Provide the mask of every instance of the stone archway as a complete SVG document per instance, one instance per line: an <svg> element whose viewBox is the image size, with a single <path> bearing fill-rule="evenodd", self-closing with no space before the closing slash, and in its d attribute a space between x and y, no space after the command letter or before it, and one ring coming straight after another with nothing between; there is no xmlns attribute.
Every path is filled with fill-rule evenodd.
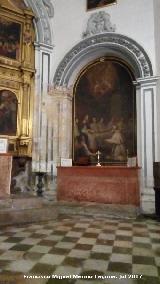
<svg viewBox="0 0 160 284"><path fill-rule="evenodd" d="M106 55L114 56L118 58L122 59L128 63L132 69L134 74L136 78L144 78L149 77L153 75L152 66L150 60L148 56L144 50L138 43L131 39L125 36L119 34L113 33L106 33L104 34L96 35L83 40L75 46L68 52L59 65L55 74L53 81L56 86L61 85L68 86L74 83L77 73L86 65L92 60L93 60Z"/></svg>
<svg viewBox="0 0 160 284"><path fill-rule="evenodd" d="M126 62L131 69L136 79L135 83L136 87L137 115L137 132L138 164L141 168L141 200L142 210L146 212L154 212L154 206L153 175L153 163L157 158L158 153L157 148L158 143L156 133L157 133L156 100L156 91L157 77L153 76L152 64L145 50L135 41L130 38L123 35L108 32L90 37L81 41L68 52L59 65L56 71L53 81L55 88L55 103L59 102L59 105L64 105L66 112L63 119L63 115L61 112L61 119L59 116L59 121L72 121L72 104L71 100L72 94L70 89L74 84L79 73L89 63L94 60L106 56L113 56L121 59ZM61 134L59 141L59 157L70 157L72 156L70 143L71 143L72 131L72 125L65 124L66 130L65 135L61 135L62 125L56 126L60 129L56 132ZM67 108L65 105L66 98L69 98ZM65 141L71 141L66 146ZM66 92L64 91L66 87Z"/></svg>

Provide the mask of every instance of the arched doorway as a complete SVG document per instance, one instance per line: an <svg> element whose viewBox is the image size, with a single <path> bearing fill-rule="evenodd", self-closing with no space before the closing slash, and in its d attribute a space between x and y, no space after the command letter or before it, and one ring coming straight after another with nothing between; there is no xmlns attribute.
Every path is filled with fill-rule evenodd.
<svg viewBox="0 0 160 284"><path fill-rule="evenodd" d="M96 157L97 150L100 152L100 156L101 164L123 164L127 162L128 156L137 156L136 137L136 97L135 86L132 84L135 79L130 67L123 61L116 58L108 57L104 57L89 63L80 73L74 87L73 108L73 158L74 164L93 164L97 162Z"/></svg>
<svg viewBox="0 0 160 284"><path fill-rule="evenodd" d="M158 78L154 76L150 59L142 46L141 46L131 38L115 33L109 33L111 32L89 37L76 45L68 52L59 65L56 71L54 78L55 93L55 97L53 101L54 105L64 106L66 110L63 114L59 112L57 106L58 117L60 124L56 125L57 129L55 139L56 143L52 146L56 154L57 144L59 151L55 161L58 162L60 157L72 157L72 145L71 140L73 128L71 123L73 118L72 107L73 92L71 87L74 86L77 79L80 73L83 68L99 58L108 56L117 58L121 61L126 62L133 72L135 80L133 79L136 91L137 141L137 152L138 164L141 168L141 175L140 179L141 191L141 202L143 209L147 212L154 212L153 171L153 161L158 160L158 144L157 127L158 123L157 118L157 108L156 104L157 98L156 91ZM65 132L63 131L62 122L65 123ZM57 140L57 133L59 138Z"/></svg>

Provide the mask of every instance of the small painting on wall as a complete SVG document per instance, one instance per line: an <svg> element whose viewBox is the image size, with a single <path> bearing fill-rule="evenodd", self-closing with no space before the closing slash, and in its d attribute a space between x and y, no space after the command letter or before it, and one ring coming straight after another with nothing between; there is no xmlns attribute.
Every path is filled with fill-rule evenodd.
<svg viewBox="0 0 160 284"><path fill-rule="evenodd" d="M0 93L0 135L5 135L14 136L16 135L17 127L17 115L18 105L18 101L15 94L8 90L1 90Z"/></svg>
<svg viewBox="0 0 160 284"><path fill-rule="evenodd" d="M20 41L21 29L21 25L18 23L13 22L4 18L0 16L0 56L6 57L11 59L18 60L20 59Z"/></svg>
<svg viewBox="0 0 160 284"><path fill-rule="evenodd" d="M115 4L116 4L117 1L115 0L87 0L87 10L89 10L97 8L101 8L108 5Z"/></svg>

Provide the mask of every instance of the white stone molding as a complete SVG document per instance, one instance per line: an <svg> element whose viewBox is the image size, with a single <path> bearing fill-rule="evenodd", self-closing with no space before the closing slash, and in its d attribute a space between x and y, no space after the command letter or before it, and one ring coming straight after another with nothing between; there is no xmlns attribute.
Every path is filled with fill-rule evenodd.
<svg viewBox="0 0 160 284"><path fill-rule="evenodd" d="M59 65L56 71L53 81L56 86L60 86L67 85L65 86L73 85L77 75L82 69L86 65L90 62L100 57L107 56L107 55L116 57L121 59L127 62L131 66L136 78L140 78L149 77L153 75L152 66L150 60L148 56L142 47L137 42L126 36L115 33L103 33L98 35L92 36L83 40L73 47L66 55L62 60Z"/></svg>

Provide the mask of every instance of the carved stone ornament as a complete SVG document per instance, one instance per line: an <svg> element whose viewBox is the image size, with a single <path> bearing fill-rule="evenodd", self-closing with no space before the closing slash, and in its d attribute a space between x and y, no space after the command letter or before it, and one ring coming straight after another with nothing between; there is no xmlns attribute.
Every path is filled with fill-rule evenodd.
<svg viewBox="0 0 160 284"><path fill-rule="evenodd" d="M87 25L86 31L82 34L83 38L84 38L98 34L106 32L115 32L116 28L116 26L111 23L110 19L110 15L104 11L100 11L100 12L93 13L88 20Z"/></svg>
<svg viewBox="0 0 160 284"><path fill-rule="evenodd" d="M135 76L140 78L151 76L153 75L152 65L148 56L142 47L135 41L123 35L118 34L108 32L110 33L105 33L86 38L73 47L66 55L61 62L58 67L55 74L53 82L56 86L61 85L68 84L66 77L66 73L68 79L71 74L68 73L74 70L74 63L76 67L77 57L79 60L85 56L87 50L88 54L93 52L97 47L97 46L102 47L108 48L112 51L112 48L117 49L119 53L123 55L123 58L126 58L126 62L131 62L130 66L133 66L133 71L135 68Z"/></svg>
<svg viewBox="0 0 160 284"><path fill-rule="evenodd" d="M51 2L51 0L26 0L26 1L28 5L32 10L36 16L36 21L35 21L37 28L38 38L38 42L49 45L52 45L52 36L50 22L50 18L54 16L54 8Z"/></svg>
<svg viewBox="0 0 160 284"><path fill-rule="evenodd" d="M42 0L45 7L47 11L49 17L52 18L54 15L54 10L53 6L51 2L51 0Z"/></svg>

